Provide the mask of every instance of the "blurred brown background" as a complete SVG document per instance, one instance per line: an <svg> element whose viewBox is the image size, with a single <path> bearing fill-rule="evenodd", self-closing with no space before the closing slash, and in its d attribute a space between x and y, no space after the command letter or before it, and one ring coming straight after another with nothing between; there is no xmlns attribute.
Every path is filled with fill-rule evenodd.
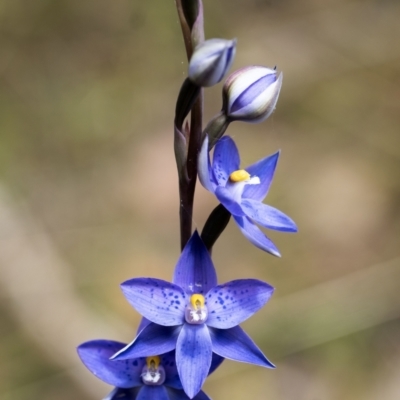
<svg viewBox="0 0 400 400"><path fill-rule="evenodd" d="M187 67L174 1L94 0L2 0L0 10L0 400L99 399L112 389L92 376L78 361L74 347L87 339L102 338L131 341L140 317L123 298L118 283L135 276L155 276L169 280L179 254L177 185L172 146L172 122L174 102ZM232 124L229 131L240 147L244 166L281 148L281 160L267 202L287 213L299 224L299 234L270 234L284 256L278 260L250 246L232 222L215 248L214 258L220 281L257 276L278 288L270 303L243 325L278 368L273 371L227 361L206 383L205 390L213 399L336 400L400 400L400 108L400 2L396 0L251 0L204 0L207 37L239 38L234 69L250 64L275 65L284 72L284 84L275 114L261 125ZM216 201L199 186L196 202L195 224L200 230ZM210 118L221 107L220 85L206 92L206 118Z"/></svg>

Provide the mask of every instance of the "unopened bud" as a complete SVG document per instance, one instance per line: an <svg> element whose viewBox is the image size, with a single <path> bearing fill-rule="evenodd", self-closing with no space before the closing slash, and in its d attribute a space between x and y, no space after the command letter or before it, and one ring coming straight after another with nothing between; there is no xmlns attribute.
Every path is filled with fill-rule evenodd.
<svg viewBox="0 0 400 400"><path fill-rule="evenodd" d="M205 41L195 48L189 64L189 79L198 86L207 87L215 85L222 80L231 66L235 54L236 46L236 40L212 39Z"/></svg>
<svg viewBox="0 0 400 400"><path fill-rule="evenodd" d="M223 88L223 110L230 120L239 120L249 122L259 122L269 117L275 108L278 98L282 83L282 72L278 76L275 69L259 66L249 66L238 70L231 74L227 79Z"/></svg>

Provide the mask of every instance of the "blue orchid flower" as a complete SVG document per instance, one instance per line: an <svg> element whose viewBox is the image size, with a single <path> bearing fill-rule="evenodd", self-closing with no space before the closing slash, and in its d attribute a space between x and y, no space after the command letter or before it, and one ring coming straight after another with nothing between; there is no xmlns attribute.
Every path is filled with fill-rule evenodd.
<svg viewBox="0 0 400 400"><path fill-rule="evenodd" d="M243 234L250 242L259 248L276 256L280 256L278 249L270 239L257 227L255 223L265 228L286 232L297 232L297 226L290 218L280 211L262 202L269 190L274 174L279 156L279 152L264 158L244 169L240 169L240 158L238 150L234 142L229 136L225 136L217 142L214 150L213 161L211 165L208 148L208 137L205 138L200 152L198 170L199 178L203 186L217 197L220 202L232 215L236 223Z"/></svg>
<svg viewBox="0 0 400 400"><path fill-rule="evenodd" d="M106 340L93 340L81 344L77 349L79 356L86 367L97 377L103 381L115 387L111 392L104 400L189 400L189 398L182 389L182 385L178 375L175 360L175 353L174 351L158 356L143 357L121 361L114 361L110 360L111 356L126 346L126 344L114 341ZM220 364L223 358L217 356L213 357L209 373L213 372ZM204 392L200 391L194 398L196 400L211 400Z"/></svg>
<svg viewBox="0 0 400 400"><path fill-rule="evenodd" d="M209 372L213 353L227 359L249 363L269 368L275 367L249 337L238 325L259 310L270 298L274 290L269 284L254 279L236 280L218 286L216 272L209 254L199 235L195 232L185 247L179 259L174 272L173 283L151 278L139 278L128 280L121 285L123 293L132 306L150 322L129 345L117 352L113 358L119 360L147 356L154 353L165 353L176 348L176 365L183 388L187 395L192 398L199 392Z"/></svg>

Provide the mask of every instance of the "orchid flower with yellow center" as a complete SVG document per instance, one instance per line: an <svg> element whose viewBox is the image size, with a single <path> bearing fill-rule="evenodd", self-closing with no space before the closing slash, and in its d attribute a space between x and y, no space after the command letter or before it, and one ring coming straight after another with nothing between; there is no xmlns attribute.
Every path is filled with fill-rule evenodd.
<svg viewBox="0 0 400 400"><path fill-rule="evenodd" d="M121 360L150 355L155 352L162 353L176 349L176 365L183 388L187 395L192 399L199 392L209 372L213 357L217 356L270 368L274 367L255 344L238 325L259 310L270 298L274 289L266 283L255 279L235 280L221 285L217 284L216 272L209 254L199 235L195 232L184 249L176 266L172 283L152 278L139 278L128 280L121 285L123 293L132 306L150 321L140 332L134 341L113 356L114 360Z"/></svg>
<svg viewBox="0 0 400 400"><path fill-rule="evenodd" d="M244 169L240 169L240 159L238 150L234 142L228 135L217 141L214 151L213 160L211 164L208 149L208 138L206 137L203 143L199 157L198 173L200 181L205 188L216 196L219 201L231 214L234 220L243 234L251 243L275 256L281 256L274 244L257 226L284 232L297 232L297 226L290 218L280 211L262 202L268 193L275 171L279 156L278 152L260 160Z"/></svg>
<svg viewBox="0 0 400 400"><path fill-rule="evenodd" d="M190 400L183 390L176 366L174 351L161 355L135 358L121 361L117 361L109 360L111 356L126 346L126 344L114 341L106 340L95 340L82 343L77 350L80 357L85 366L97 377L103 381L115 387L111 392L104 400ZM221 363L222 357L215 355L212 360L209 373L213 372ZM196 400L211 400L204 392L200 391L194 398Z"/></svg>

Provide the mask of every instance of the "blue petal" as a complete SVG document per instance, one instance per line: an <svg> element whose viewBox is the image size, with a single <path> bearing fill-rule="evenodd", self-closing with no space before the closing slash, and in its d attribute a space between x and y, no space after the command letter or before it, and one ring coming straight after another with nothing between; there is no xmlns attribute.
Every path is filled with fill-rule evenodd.
<svg viewBox="0 0 400 400"><path fill-rule="evenodd" d="M182 384L180 380L176 364L176 352L172 351L161 356L161 363L165 370L166 374L166 378L164 384L167 386L177 389L182 389Z"/></svg>
<svg viewBox="0 0 400 400"><path fill-rule="evenodd" d="M240 110L245 107L252 103L258 96L268 89L269 86L275 82L277 78L276 74L268 74L255 81L240 94L233 103L230 110L230 114L234 114L236 111Z"/></svg>
<svg viewBox="0 0 400 400"><path fill-rule="evenodd" d="M163 354L171 351L175 349L177 340L181 327L167 327L151 323L139 333L139 335L128 345L113 355L112 359L117 360L121 360L133 358L153 356Z"/></svg>
<svg viewBox="0 0 400 400"><path fill-rule="evenodd" d="M243 199L241 205L243 210L249 218L258 224L266 228L286 232L297 232L297 227L293 220L280 211L275 208L268 205L264 204L259 201L248 199Z"/></svg>
<svg viewBox="0 0 400 400"><path fill-rule="evenodd" d="M273 293L274 288L268 284L255 279L245 279L241 280L235 280L222 285L217 286L206 295L207 308L209 313L207 321L207 325L215 328L226 329L234 327L247 319L265 305Z"/></svg>
<svg viewBox="0 0 400 400"><path fill-rule="evenodd" d="M182 329L178 338L176 350L176 357L178 370L184 390L191 399L199 392L210 370L212 355L212 349L211 341L207 326L203 324L199 325L195 325L185 324Z"/></svg>
<svg viewBox="0 0 400 400"><path fill-rule="evenodd" d="M244 211L243 211L241 206L234 198L231 192L228 188L219 186L216 190L215 194L217 198L224 207L234 216L238 216L240 217L245 215Z"/></svg>
<svg viewBox="0 0 400 400"><path fill-rule="evenodd" d="M184 289L188 293L198 293L203 294L208 292L213 287L217 286L217 278L215 269L210 256L203 242L197 232L195 231L183 250L175 269L174 273L173 282Z"/></svg>
<svg viewBox="0 0 400 400"><path fill-rule="evenodd" d="M141 321L137 330L137 334L152 322L150 321L144 317L142 317Z"/></svg>
<svg viewBox="0 0 400 400"><path fill-rule="evenodd" d="M139 392L140 388L141 387L136 387L134 388L128 389L116 388L104 398L102 399L105 400L135 400L138 392Z"/></svg>
<svg viewBox="0 0 400 400"><path fill-rule="evenodd" d="M231 360L253 364L269 368L276 368L265 356L262 352L246 333L238 326L229 329L223 330L210 328L210 335L211 335L213 351L223 357Z"/></svg>
<svg viewBox="0 0 400 400"><path fill-rule="evenodd" d="M280 253L276 247L270 239L247 217L240 217L234 216L234 219L244 236L253 244L257 247L275 256L280 257Z"/></svg>
<svg viewBox="0 0 400 400"><path fill-rule="evenodd" d="M122 388L129 388L143 384L140 377L145 360L141 359L118 361L111 361L110 357L115 353L123 348L125 344L119 342L104 340L93 340L81 344L77 349L80 358L85 365L94 375L108 384Z"/></svg>
<svg viewBox="0 0 400 400"><path fill-rule="evenodd" d="M164 384L169 387L176 389L182 389L182 384L177 370L176 363L176 353L177 352L173 351L168 353L161 356L161 363L165 370L166 374L166 379ZM212 353L212 359L210 369L208 375L214 372L221 364L224 360L224 358L220 356L215 353ZM182 392L186 397L184 398L188 398L182 390Z"/></svg>
<svg viewBox="0 0 400 400"><path fill-rule="evenodd" d="M166 389L163 385L157 386L143 385L138 394L136 398L136 400L169 400L169 397Z"/></svg>
<svg viewBox="0 0 400 400"><path fill-rule="evenodd" d="M198 173L199 179L204 188L213 193L217 185L217 183L215 180L211 166L208 147L209 145L209 140L207 135L204 140L199 154L198 161Z"/></svg>
<svg viewBox="0 0 400 400"><path fill-rule="evenodd" d="M249 166L245 170L252 176L258 176L260 180L260 184L256 185L246 185L242 197L261 201L265 198L268 192L273 179L279 156L281 152L277 152Z"/></svg>
<svg viewBox="0 0 400 400"><path fill-rule="evenodd" d="M215 178L220 186L225 186L230 174L234 171L239 170L240 160L239 153L237 148L233 140L229 136L225 136L218 141L216 145L214 150L213 161L213 166L212 166Z"/></svg>
<svg viewBox="0 0 400 400"><path fill-rule="evenodd" d="M151 278L136 278L127 281L121 284L121 288L125 296L130 303L138 312L151 321L160 325L168 326L181 325L184 321L184 315L185 307L187 302L186 295L182 288L174 284L162 280Z"/></svg>

